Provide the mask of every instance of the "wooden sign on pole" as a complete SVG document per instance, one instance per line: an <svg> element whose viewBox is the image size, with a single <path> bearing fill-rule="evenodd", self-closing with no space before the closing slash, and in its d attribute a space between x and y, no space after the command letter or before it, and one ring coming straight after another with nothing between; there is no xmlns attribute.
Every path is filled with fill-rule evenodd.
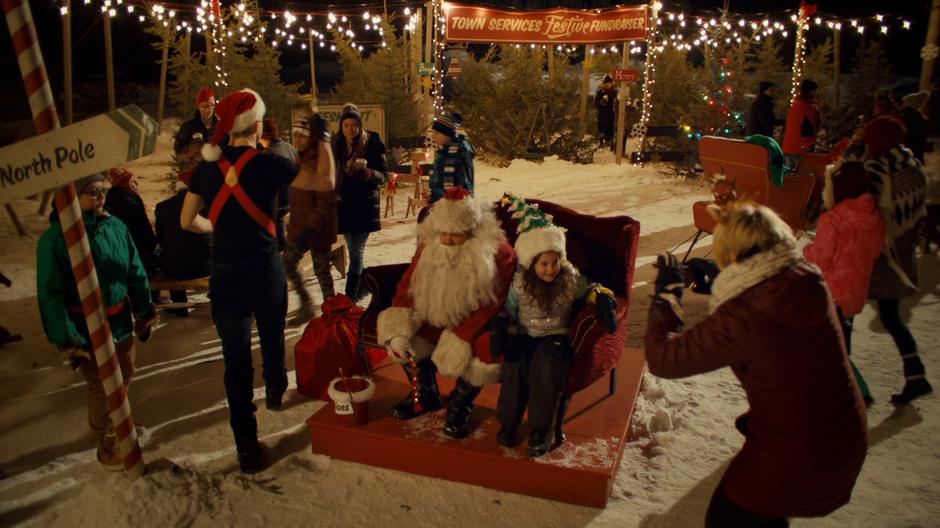
<svg viewBox="0 0 940 528"><path fill-rule="evenodd" d="M315 50L313 36L314 36L312 31L308 33L309 42L308 40L311 86L310 91L312 109L317 107L317 93L315 59Z"/></svg>
<svg viewBox="0 0 940 528"><path fill-rule="evenodd" d="M111 27L111 15L106 9L103 13L104 36L105 42L107 87L108 103L109 111L114 111L116 108L115 89L113 63L113 49Z"/></svg>
<svg viewBox="0 0 940 528"><path fill-rule="evenodd" d="M626 120L626 101L630 94L629 86L623 85L618 97L617 116L616 145L615 150L616 164L620 165L622 161L624 150L624 143ZM638 79L639 72L635 70L628 70L629 56L628 43L623 44L621 69L612 71L620 73L619 77L624 80L627 76L623 72L628 72L633 74L632 80ZM626 93L623 93L625 89Z"/></svg>
<svg viewBox="0 0 940 528"><path fill-rule="evenodd" d="M116 111L106 113L64 128L55 130L0 149L0 203L6 203L50 189L59 187L77 179L99 172L104 172L115 166L153 153L156 145L157 123L134 104Z"/></svg>

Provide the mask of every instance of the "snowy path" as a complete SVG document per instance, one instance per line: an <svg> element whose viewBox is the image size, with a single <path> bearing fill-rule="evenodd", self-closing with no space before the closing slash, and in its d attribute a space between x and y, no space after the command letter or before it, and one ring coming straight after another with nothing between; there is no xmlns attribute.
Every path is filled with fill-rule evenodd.
<svg viewBox="0 0 940 528"><path fill-rule="evenodd" d="M85 419L80 378L65 372L44 341L36 312L32 255L36 237L22 241L0 230L4 248L0 266L16 282L14 291L0 290L0 322L24 334L24 342L0 349L0 510L0 525L151 526L281 525L346 526L562 526L673 527L700 526L706 504L725 467L742 442L732 423L747 404L729 369L685 380L669 381L647 376L645 391L638 401L633 429L607 509L597 510L337 461L309 454L309 436L302 422L322 405L290 392L281 413L258 411L259 428L274 462L270 469L250 479L240 475L235 466L222 384L218 340L204 304L186 320L168 319L152 341L139 347L137 380L130 391L136 418L148 426L145 437L150 476L134 483L98 469ZM877 400L869 415L872 447L851 503L826 519L794 521L793 526L930 526L940 515L940 493L935 484L940 471L940 452L934 439L940 431L940 406L933 395L897 412L886 400L901 384L900 363L890 339L867 308L856 321L854 358L868 379ZM656 253L674 248L692 235L691 203L709 197L706 188L659 175L654 169L606 164L578 166L556 161L539 164L518 161L505 170L480 164L477 175L478 195L493 200L506 190L554 201L593 214L628 214L642 222L629 340L634 347L641 343ZM940 382L936 321L940 320L940 267L936 254L921 257L923 291L907 314L921 347L929 376ZM397 196L398 217L370 240L366 265L405 261L414 247L413 221L403 221L407 189ZM162 165L151 161L136 169L148 197L162 196ZM35 217L33 201L17 205L31 232L38 232L45 223ZM692 321L703 315L706 298L689 294L687 312ZM709 252L711 239L699 242L695 255ZM287 344L291 349L300 329L293 329Z"/></svg>

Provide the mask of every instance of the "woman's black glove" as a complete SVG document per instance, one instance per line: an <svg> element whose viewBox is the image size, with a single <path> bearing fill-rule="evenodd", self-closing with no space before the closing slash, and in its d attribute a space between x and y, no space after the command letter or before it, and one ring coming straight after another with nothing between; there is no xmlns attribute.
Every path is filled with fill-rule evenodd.
<svg viewBox="0 0 940 528"><path fill-rule="evenodd" d="M711 290L715 279L719 273L719 269L715 261L707 259L693 258L688 260L689 269L693 277L692 291L701 294L711 294Z"/></svg>
<svg viewBox="0 0 940 528"><path fill-rule="evenodd" d="M667 294L674 295L677 299L681 299L683 287L685 286L685 279L677 258L672 253L665 253L657 257L657 264L658 272L655 281L655 295L660 296Z"/></svg>
<svg viewBox="0 0 940 528"><path fill-rule="evenodd" d="M681 299L685 283L684 274L676 257L670 253L666 253L657 257L657 264L658 272L655 281L655 293L653 299L654 303L658 301L667 303L671 308L676 317L682 322L684 322L684 314L681 303Z"/></svg>

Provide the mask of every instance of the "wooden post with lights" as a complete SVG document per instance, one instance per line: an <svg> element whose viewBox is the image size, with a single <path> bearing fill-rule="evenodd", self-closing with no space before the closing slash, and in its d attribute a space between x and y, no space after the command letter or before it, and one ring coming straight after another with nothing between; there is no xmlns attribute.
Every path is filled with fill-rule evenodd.
<svg viewBox="0 0 940 528"><path fill-rule="evenodd" d="M840 93L841 53L840 49L841 47L841 24L833 27L834 35L834 46L833 71L834 93L834 104L836 110L840 107Z"/></svg>
<svg viewBox="0 0 940 528"><path fill-rule="evenodd" d="M309 54L310 76L311 88L310 86L311 108L317 108L317 92L315 60L315 49L313 35L314 37L314 32L308 29L308 44Z"/></svg>
<svg viewBox="0 0 940 528"><path fill-rule="evenodd" d="M422 22L421 17L422 13L420 9L416 9L414 14L416 20L411 37L411 61L412 65L409 69L409 74L412 81L411 88L414 96L413 101L419 101L421 92L421 78L417 71L417 65L421 62L422 42Z"/></svg>
<svg viewBox="0 0 940 528"><path fill-rule="evenodd" d="M111 18L110 9L103 11L103 16L102 20L104 29L105 51L106 57L106 67L107 85L108 105L109 111L116 111L116 105L114 75L113 58L113 47L111 27Z"/></svg>
<svg viewBox="0 0 940 528"><path fill-rule="evenodd" d="M937 58L936 53L931 53L926 50L936 50L938 42L938 34L940 34L940 0L933 0L932 2L927 35L924 48L922 49L921 54L923 60L920 80L919 85L919 90L929 90L930 83L934 70Z"/></svg>
<svg viewBox="0 0 940 528"><path fill-rule="evenodd" d="M161 66L159 86L158 96L157 119L158 132L162 127L162 122L164 113L167 73L168 67L169 39L168 30L163 34L161 56Z"/></svg>
<svg viewBox="0 0 940 528"><path fill-rule="evenodd" d="M587 102L589 96L590 80L590 74L593 60L594 48L594 44L585 46L585 54L583 62L583 72L579 119L579 128L582 138L586 130Z"/></svg>

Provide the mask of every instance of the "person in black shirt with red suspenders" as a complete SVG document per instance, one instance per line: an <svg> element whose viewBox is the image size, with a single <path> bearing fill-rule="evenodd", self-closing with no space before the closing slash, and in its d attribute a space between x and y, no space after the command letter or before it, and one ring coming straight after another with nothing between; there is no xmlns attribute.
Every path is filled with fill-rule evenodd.
<svg viewBox="0 0 940 528"><path fill-rule="evenodd" d="M210 142L203 146L204 161L195 172L181 212L181 227L196 232L213 234L212 267L209 292L214 323L221 340L225 367L224 380L230 412L230 423L234 434L241 472L251 474L260 471L262 463L253 403L253 372L251 352L251 319L255 318L261 345L267 409L278 410L288 383L284 362L285 354L284 332L287 307L287 288L282 260L278 254L275 223L277 193L282 186L290 184L298 172L298 167L288 159L256 150L266 106L259 95L246 88L224 97L215 109L220 121ZM209 203L208 219L198 214ZM229 141L225 148L217 147L227 136Z"/></svg>

